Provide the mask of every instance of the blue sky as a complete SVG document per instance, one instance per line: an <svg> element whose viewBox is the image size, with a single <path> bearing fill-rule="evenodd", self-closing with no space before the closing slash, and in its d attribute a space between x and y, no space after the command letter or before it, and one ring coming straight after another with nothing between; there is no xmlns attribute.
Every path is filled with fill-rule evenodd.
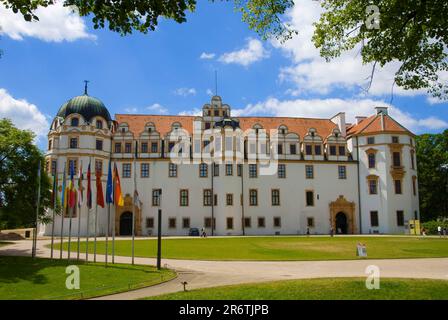
<svg viewBox="0 0 448 320"><path fill-rule="evenodd" d="M396 87L391 103L391 83L395 64L379 72L369 93L363 93L366 75L370 71L369 66L362 66L358 56L352 52L329 64L319 57L309 40L312 30L311 23L321 12L316 1L300 0L284 18L299 30L300 36L285 44L262 40L241 21L241 16L233 10L232 3L199 1L196 12L188 15L188 21L183 24L162 20L156 31L146 35L137 33L124 37L107 30L94 30L89 20L80 18L59 6L41 14L41 22L32 24L24 22L0 7L0 48L5 52L0 61L0 117L11 117L19 127L31 129L37 133L39 146L44 146L48 125L60 106L69 98L83 93L83 80L90 80L88 93L103 100L111 113L130 113L195 114L209 100L214 88L214 72L218 70L218 93L232 108L234 115L255 115L329 117L340 111L346 111L348 120L352 122L355 115L370 115L376 105L390 105L391 115L416 133L442 131L448 127L448 104L430 98L423 92L406 92Z"/></svg>

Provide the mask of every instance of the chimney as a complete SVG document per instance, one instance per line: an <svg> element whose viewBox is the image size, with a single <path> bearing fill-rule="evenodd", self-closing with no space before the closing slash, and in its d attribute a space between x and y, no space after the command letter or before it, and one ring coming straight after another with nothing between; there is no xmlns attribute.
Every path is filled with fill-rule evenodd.
<svg viewBox="0 0 448 320"><path fill-rule="evenodd" d="M388 107L375 107L376 113L377 115L381 114L386 115L388 115Z"/></svg>
<svg viewBox="0 0 448 320"><path fill-rule="evenodd" d="M366 116L357 116L355 117L356 121L356 124L360 124L359 123L367 118Z"/></svg>
<svg viewBox="0 0 448 320"><path fill-rule="evenodd" d="M341 112L337 114L330 119L333 123L337 124L342 136L345 137L346 135L346 125L345 116L345 112Z"/></svg>

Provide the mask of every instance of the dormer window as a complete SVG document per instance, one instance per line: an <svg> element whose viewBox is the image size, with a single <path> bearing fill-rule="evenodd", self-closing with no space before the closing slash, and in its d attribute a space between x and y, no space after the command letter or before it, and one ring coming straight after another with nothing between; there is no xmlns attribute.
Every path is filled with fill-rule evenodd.
<svg viewBox="0 0 448 320"><path fill-rule="evenodd" d="M392 143L394 143L398 144L399 142L399 137L397 136L392 136Z"/></svg>
<svg viewBox="0 0 448 320"><path fill-rule="evenodd" d="M121 128L121 132L124 133L126 132L126 128L122 127L124 128Z"/></svg>
<svg viewBox="0 0 448 320"><path fill-rule="evenodd" d="M103 129L103 122L101 120L97 120L96 123L96 128L99 129Z"/></svg>
<svg viewBox="0 0 448 320"><path fill-rule="evenodd" d="M219 116L219 110L214 110L214 116L217 116L215 117Z"/></svg>
<svg viewBox="0 0 448 320"><path fill-rule="evenodd" d="M313 137L315 136L315 132L313 130L311 133L312 138Z"/></svg>
<svg viewBox="0 0 448 320"><path fill-rule="evenodd" d="M150 134L152 132L152 128L151 127L147 127L149 128L147 129Z"/></svg>
<svg viewBox="0 0 448 320"><path fill-rule="evenodd" d="M76 127L79 125L79 118L72 118L71 121L71 126Z"/></svg>

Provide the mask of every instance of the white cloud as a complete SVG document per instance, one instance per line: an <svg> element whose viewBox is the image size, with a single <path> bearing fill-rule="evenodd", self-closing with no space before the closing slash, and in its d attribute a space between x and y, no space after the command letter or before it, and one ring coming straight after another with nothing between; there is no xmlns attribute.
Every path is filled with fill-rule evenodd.
<svg viewBox="0 0 448 320"><path fill-rule="evenodd" d="M40 39L49 42L74 41L80 39L96 39L96 36L88 33L84 20L75 12L70 8L64 7L62 1L58 1L53 5L51 5L46 8L38 8L34 13L39 17L39 21L29 22L25 21L20 13L15 14L11 10L6 8L0 4L0 34L6 35L15 40L23 40L24 37L31 37Z"/></svg>
<svg viewBox="0 0 448 320"><path fill-rule="evenodd" d="M213 91L211 89L207 89L206 92L207 95L212 96L214 95Z"/></svg>
<svg viewBox="0 0 448 320"><path fill-rule="evenodd" d="M277 41L272 41L273 46L280 49L293 62L290 66L282 68L279 75L280 80L293 82L294 88L288 92L297 97L303 92L314 92L322 94L327 94L332 91L340 88L353 90L362 94L368 86L369 79L372 69L372 64L363 64L358 48L345 52L339 57L329 62L320 57L319 50L315 48L311 39L314 31L313 23L317 22L323 10L318 1L296 0L295 5L286 15L286 19L299 34L283 44ZM382 68L377 66L373 82L368 94L375 96L388 95L392 93L400 95L410 95L425 94L426 90L412 91L393 86L395 72L399 67L399 62L393 62Z"/></svg>
<svg viewBox="0 0 448 320"><path fill-rule="evenodd" d="M413 132L419 132L429 129L442 129L448 127L448 123L443 120L433 117L418 119L408 113L380 100L366 99L340 99L336 98L320 99L309 99L279 100L275 98L268 98L267 100L254 104L248 104L245 108L232 110L232 116L239 116L262 115L274 116L318 118L330 118L339 112L346 111L346 121L354 124L356 116L368 116L374 114L374 107L381 106L388 107L390 115L401 124Z"/></svg>
<svg viewBox="0 0 448 320"><path fill-rule="evenodd" d="M217 55L214 53L210 53L202 52L200 56L200 59L208 60L212 59Z"/></svg>
<svg viewBox="0 0 448 320"><path fill-rule="evenodd" d="M174 94L176 95L185 97L191 95L196 95L196 90L197 89L193 88L181 87L183 88L179 88L175 90L174 89Z"/></svg>
<svg viewBox="0 0 448 320"><path fill-rule="evenodd" d="M168 109L167 108L163 106L158 103L155 103L145 108L147 109L147 110L154 114L166 114L168 113Z"/></svg>
<svg viewBox="0 0 448 320"><path fill-rule="evenodd" d="M138 112L138 108L134 107L129 107L124 109L126 113L133 114L139 113Z"/></svg>
<svg viewBox="0 0 448 320"><path fill-rule="evenodd" d="M228 64L238 64L242 65L246 67L251 64L269 57L269 52L263 47L263 43L256 39L248 38L246 46L242 49L235 51L222 54L219 58L220 62Z"/></svg>
<svg viewBox="0 0 448 320"><path fill-rule="evenodd" d="M178 115L185 116L201 116L202 114L202 110L198 108L195 108L191 110L187 110L179 112Z"/></svg>
<svg viewBox="0 0 448 320"><path fill-rule="evenodd" d="M45 116L38 108L36 105L30 103L24 99L17 99L13 97L4 89L0 88L0 118L8 118L20 129L25 129L33 131L36 135L38 139L45 138L48 132L50 125Z"/></svg>

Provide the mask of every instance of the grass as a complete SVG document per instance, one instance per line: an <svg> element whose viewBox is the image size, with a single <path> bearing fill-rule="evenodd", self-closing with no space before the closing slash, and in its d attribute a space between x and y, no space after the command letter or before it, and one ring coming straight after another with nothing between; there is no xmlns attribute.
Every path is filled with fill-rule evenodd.
<svg viewBox="0 0 448 320"><path fill-rule="evenodd" d="M397 279L393 278L381 279L380 284L380 289L376 289L368 290L365 285L365 279L357 278L326 278L322 279L293 280L226 286L195 290L170 294L147 298L147 299L164 300L219 300L223 299L228 300L339 300L432 300L448 300L448 280L408 279Z"/></svg>
<svg viewBox="0 0 448 320"><path fill-rule="evenodd" d="M275 237L246 237L166 239L162 240L162 258L206 260L268 260L272 261L301 260L326 260L359 259L356 255L356 245L359 241L367 245L368 258L415 258L438 257L448 257L448 239L412 237L386 237L382 236L374 237L321 237L277 236ZM139 257L156 257L157 240L135 240L135 254ZM115 254L121 256L131 256L131 240L116 240L115 245ZM105 242L97 242L97 253L105 253ZM72 243L72 250L76 251L77 243ZM85 251L84 241L81 245L81 251ZM89 245L89 251L93 253L93 246ZM67 250L67 243L64 243L64 249ZM111 246L109 242L109 253L111 253Z"/></svg>
<svg viewBox="0 0 448 320"><path fill-rule="evenodd" d="M111 265L105 268L104 264L82 263L70 262L71 265L76 264L80 271L80 290L68 290L65 285L68 274L66 274L67 261L44 259L32 259L28 257L12 257L0 256L0 300L12 300L19 299L23 300L46 299L76 299L87 298L120 292L152 285L174 278L176 274L172 271L164 269L158 272L154 267L144 266L137 266L118 264Z"/></svg>

